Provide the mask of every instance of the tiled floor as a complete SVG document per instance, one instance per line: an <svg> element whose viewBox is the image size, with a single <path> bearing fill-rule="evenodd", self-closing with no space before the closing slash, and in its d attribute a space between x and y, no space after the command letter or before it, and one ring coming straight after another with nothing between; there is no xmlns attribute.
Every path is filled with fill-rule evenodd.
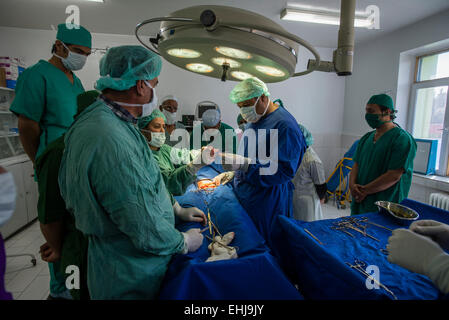
<svg viewBox="0 0 449 320"><path fill-rule="evenodd" d="M50 278L47 264L40 259L39 248L45 241L40 231L38 222L35 222L23 231L9 239L5 243L6 251L7 255L11 254L30 253L35 255L37 260L37 265L33 267L28 256L21 257L7 258L7 265L5 277L6 289L13 294L14 299L25 300L39 300L46 299L49 294L49 280ZM323 204L323 214L326 219L333 219L349 215L350 213L349 209L338 209L331 203Z"/></svg>
<svg viewBox="0 0 449 320"><path fill-rule="evenodd" d="M49 280L50 278L47 263L41 260L39 252L39 248L45 241L40 231L39 224L36 222L31 225L5 242L6 255L26 253L34 254L38 263L34 267L31 262L31 257L28 256L7 258L7 263L5 277L6 290L13 294L14 299L25 300L39 300L46 299L49 293Z"/></svg>

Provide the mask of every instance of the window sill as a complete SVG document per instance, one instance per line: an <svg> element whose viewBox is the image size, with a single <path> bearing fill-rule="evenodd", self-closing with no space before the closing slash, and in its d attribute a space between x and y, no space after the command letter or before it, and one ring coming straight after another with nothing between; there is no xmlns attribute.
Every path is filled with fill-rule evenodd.
<svg viewBox="0 0 449 320"><path fill-rule="evenodd" d="M446 177L434 175L426 175L415 173L413 173L413 178L412 183L414 183L422 186L440 190L449 193L449 177Z"/></svg>

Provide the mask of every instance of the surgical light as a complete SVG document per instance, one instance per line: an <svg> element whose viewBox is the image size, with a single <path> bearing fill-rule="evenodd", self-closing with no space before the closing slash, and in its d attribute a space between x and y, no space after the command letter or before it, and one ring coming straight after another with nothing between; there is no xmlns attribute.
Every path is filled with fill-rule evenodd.
<svg viewBox="0 0 449 320"><path fill-rule="evenodd" d="M241 59L250 59L253 57L249 53L242 50L237 49L228 47L216 47L215 50L219 53L229 57Z"/></svg>
<svg viewBox="0 0 449 320"><path fill-rule="evenodd" d="M239 68L241 65L242 64L232 59L221 57L217 57L212 59L212 62L217 65L221 66L224 64L229 64L230 68Z"/></svg>
<svg viewBox="0 0 449 320"><path fill-rule="evenodd" d="M238 71L234 71L232 72L231 73L232 77L236 78L237 79L242 81L248 78L250 78L254 76L250 74L245 72Z"/></svg>
<svg viewBox="0 0 449 320"><path fill-rule="evenodd" d="M139 42L150 50L160 55L169 62L181 68L215 78L236 81L249 75L255 75L265 82L269 83L282 81L291 77L302 76L322 68L319 54L309 43L295 35L288 32L280 25L262 15L249 11L226 6L202 5L185 8L174 12L164 17L151 18L136 25L135 34ZM300 45L310 51L314 57L313 63L309 63L306 71L296 72ZM171 49L190 49L202 54L186 65L185 58L168 54ZM144 40L139 34L139 30L146 24L160 22L159 30L156 35ZM218 55L227 56L241 65L233 68L231 61L224 61L219 68L208 65ZM352 69L347 71L346 67L352 67L352 62L345 60L342 70L338 70L340 74L349 75ZM341 52L336 60L343 61L341 57L347 54L346 49ZM355 0L340 0L354 5L355 12ZM352 38L344 43L350 47ZM353 6L349 5L346 9L350 10ZM351 17L350 12L347 17Z"/></svg>
<svg viewBox="0 0 449 320"><path fill-rule="evenodd" d="M191 63L186 65L186 68L191 71L199 73L209 73L213 71L214 69L214 68L208 65L200 63Z"/></svg>
<svg viewBox="0 0 449 320"><path fill-rule="evenodd" d="M278 69L272 67L266 66L260 66L258 65L255 67L257 71L261 72L269 76L276 77L282 77L286 74L284 72Z"/></svg>
<svg viewBox="0 0 449 320"><path fill-rule="evenodd" d="M175 48L168 50L167 53L172 56L179 58L196 58L201 56L201 53L197 51L189 49Z"/></svg>

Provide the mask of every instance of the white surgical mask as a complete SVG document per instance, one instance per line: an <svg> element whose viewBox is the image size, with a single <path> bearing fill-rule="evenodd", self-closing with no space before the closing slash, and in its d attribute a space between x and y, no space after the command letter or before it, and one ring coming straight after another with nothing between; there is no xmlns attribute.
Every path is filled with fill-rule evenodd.
<svg viewBox="0 0 449 320"><path fill-rule="evenodd" d="M260 118L264 116L267 111L269 103L269 99L267 102L267 105L262 115L257 114L256 110L256 106L260 98L260 96L256 101L256 102L253 106L243 107L240 108L240 112L243 118L244 119L248 122L255 123L260 120Z"/></svg>
<svg viewBox="0 0 449 320"><path fill-rule="evenodd" d="M148 103L143 105L142 114L141 118L142 117L145 117L150 115L158 105L158 99L157 97L155 88L151 86L151 85L148 81L144 81L153 91L153 95L152 100Z"/></svg>
<svg viewBox="0 0 449 320"><path fill-rule="evenodd" d="M0 226L7 222L10 218L15 210L16 190L14 179L12 173L8 172L6 173L0 174Z"/></svg>
<svg viewBox="0 0 449 320"><path fill-rule="evenodd" d="M163 109L162 112L165 115L166 119L166 124L171 125L175 123L176 121L177 116L177 112L170 112L165 109Z"/></svg>
<svg viewBox="0 0 449 320"><path fill-rule="evenodd" d="M142 113L140 117L141 118L148 116L152 113L157 106L157 101L156 90L151 85L148 81L144 81L146 85L150 87L153 91L153 96L152 100L148 103L141 105L143 104L134 104L115 101L114 102L120 105L134 107L142 107Z"/></svg>
<svg viewBox="0 0 449 320"><path fill-rule="evenodd" d="M166 137L165 132L151 132L151 139L149 142L150 145L154 147L159 148L165 143L166 139Z"/></svg>
<svg viewBox="0 0 449 320"><path fill-rule="evenodd" d="M66 68L70 70L75 71L79 70L83 68L86 62L87 58L85 55L72 52L64 43L62 43L64 47L68 50L68 57L64 58L56 54L54 54L55 56L60 58L62 62L65 67Z"/></svg>

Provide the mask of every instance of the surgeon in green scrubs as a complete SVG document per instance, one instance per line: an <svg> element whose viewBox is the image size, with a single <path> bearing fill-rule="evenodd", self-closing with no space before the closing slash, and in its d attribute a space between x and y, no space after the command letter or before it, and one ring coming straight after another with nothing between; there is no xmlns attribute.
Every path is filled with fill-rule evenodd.
<svg viewBox="0 0 449 320"><path fill-rule="evenodd" d="M42 154L36 161L36 173L38 177L39 185L38 217L40 224L41 230L47 242L41 246L41 256L44 261L51 262L59 262L60 267L58 271L66 278L72 274L65 272L67 267L71 265L77 266L79 271L79 288L72 288L70 292L74 300L85 300L89 299L87 284L87 239L80 231L76 229L74 217L66 209L65 203L61 196L58 181L59 170L64 148L64 135L49 144ZM78 112L74 119L85 109L93 103L99 95L98 91L92 90L81 94L77 97L78 105Z"/></svg>
<svg viewBox="0 0 449 320"><path fill-rule="evenodd" d="M406 131L393 122L396 111L391 97L385 94L371 96L366 106L365 118L369 126L376 130L367 133L360 140L354 158L354 164L350 176L349 185L353 200L351 204L351 215L377 211L377 208L374 203L381 200L398 203L407 197L411 185L414 160L417 146L413 137Z"/></svg>
<svg viewBox="0 0 449 320"><path fill-rule="evenodd" d="M83 27L71 24L59 24L56 39L52 49L53 56L47 61L41 60L27 69L19 76L15 92L15 98L10 109L18 118L19 137L25 151L34 165L38 158L50 143L65 133L72 123L77 110L76 96L85 91L80 81L73 72L82 68L91 52L92 42L90 32ZM71 298L63 282L63 276L54 271L53 264L49 262L50 276L50 298Z"/></svg>
<svg viewBox="0 0 449 320"><path fill-rule="evenodd" d="M207 164L201 161L201 150L194 150L174 148L166 144L165 126L166 116L156 108L150 116L139 119L138 125L144 135L147 139L153 154L159 165L166 186L169 192L174 196L178 196L183 195L186 191L187 187L195 181L197 171ZM211 163L214 157L209 155ZM202 152L212 149L209 148Z"/></svg>
<svg viewBox="0 0 449 320"><path fill-rule="evenodd" d="M102 92L97 101L84 110L65 135L65 147L59 173L59 187L67 208L75 217L76 226L88 239L88 286L90 299L156 299L171 258L174 254L196 251L201 245L204 238L198 227L182 233L175 228L175 216L187 221L196 221L188 216L191 211L185 210L175 211L158 166L145 138L137 127L138 118L147 116L158 106L156 92L162 61L158 55L140 46L121 46L110 48L100 61L100 77L94 87Z"/></svg>

